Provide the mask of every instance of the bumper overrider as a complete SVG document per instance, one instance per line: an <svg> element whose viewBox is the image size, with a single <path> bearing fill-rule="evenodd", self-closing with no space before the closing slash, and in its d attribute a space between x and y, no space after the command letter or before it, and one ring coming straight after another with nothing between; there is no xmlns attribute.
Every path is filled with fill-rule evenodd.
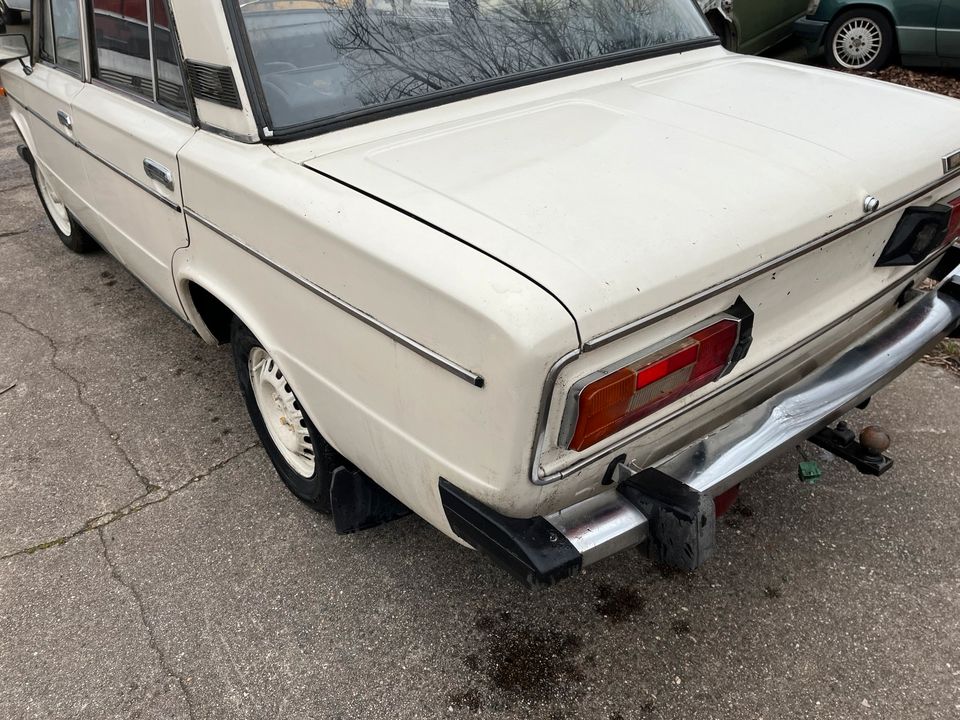
<svg viewBox="0 0 960 720"><path fill-rule="evenodd" d="M874 329L807 377L650 468L637 468L620 463L616 468L614 488L545 517L513 518L502 515L441 478L439 495L453 532L531 588L547 586L578 573L584 567L626 548L645 545L652 560L691 571L707 560L713 553L716 523L715 498L740 483L781 452L830 425L899 375L944 337L960 333L960 266L950 265L954 268L937 290L915 296Z"/></svg>

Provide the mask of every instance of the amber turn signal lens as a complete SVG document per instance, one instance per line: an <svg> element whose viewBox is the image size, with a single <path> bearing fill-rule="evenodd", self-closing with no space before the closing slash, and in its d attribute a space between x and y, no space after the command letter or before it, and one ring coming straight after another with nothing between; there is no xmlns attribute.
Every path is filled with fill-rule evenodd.
<svg viewBox="0 0 960 720"><path fill-rule="evenodd" d="M588 385L580 392L576 427L569 447L574 450L583 450L720 377L729 364L734 350L739 340L740 324L734 320L721 320L661 350L607 375Z"/></svg>

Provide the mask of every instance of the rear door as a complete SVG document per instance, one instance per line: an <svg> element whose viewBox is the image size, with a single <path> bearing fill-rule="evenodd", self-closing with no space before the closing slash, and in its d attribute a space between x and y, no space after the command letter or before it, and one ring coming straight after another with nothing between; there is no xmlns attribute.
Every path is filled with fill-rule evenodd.
<svg viewBox="0 0 960 720"><path fill-rule="evenodd" d="M80 7L77 0L39 0L33 20L36 25L33 71L22 87L23 97L13 97L29 110L25 115L33 141L38 171L50 189L52 200L61 202L82 225L95 234L98 230L90 202L90 192L83 169L82 150L77 148L72 105L83 88L83 57L81 37Z"/></svg>
<svg viewBox="0 0 960 720"><path fill-rule="evenodd" d="M102 228L121 261L173 310L184 316L172 276L171 262L174 251L189 244L182 208L177 153L196 131L185 87L175 30L166 0L88 0L91 82L74 101L74 120L78 136L88 151L83 161L94 192Z"/></svg>
<svg viewBox="0 0 960 720"><path fill-rule="evenodd" d="M960 0L942 0L940 8L937 31L937 48L939 56L949 58L960 58Z"/></svg>

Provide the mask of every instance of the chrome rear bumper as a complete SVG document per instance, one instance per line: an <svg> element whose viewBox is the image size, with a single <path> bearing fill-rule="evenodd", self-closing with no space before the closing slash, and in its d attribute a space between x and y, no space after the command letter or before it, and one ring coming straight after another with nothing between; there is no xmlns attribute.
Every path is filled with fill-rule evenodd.
<svg viewBox="0 0 960 720"><path fill-rule="evenodd" d="M522 520L500 518L522 533L525 523L535 522L546 544L537 548L537 569L520 559L523 580L533 586L549 584L607 556L650 539L651 554L661 561L693 570L712 553L715 518L713 499L742 481L777 455L836 420L902 373L942 338L956 332L960 324L960 266L937 290L914 298L867 334L807 377L650 468L619 466L616 488L545 517ZM506 566L502 554L524 553L530 549L511 547L510 538L500 534L495 542L488 542L482 505L472 500L470 521L465 525L462 516L443 499L453 531ZM551 552L562 558L563 572L550 574Z"/></svg>

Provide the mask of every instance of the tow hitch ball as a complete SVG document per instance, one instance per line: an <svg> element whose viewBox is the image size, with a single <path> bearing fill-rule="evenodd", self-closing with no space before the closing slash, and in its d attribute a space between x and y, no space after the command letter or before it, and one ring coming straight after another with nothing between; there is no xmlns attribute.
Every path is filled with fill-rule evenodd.
<svg viewBox="0 0 960 720"><path fill-rule="evenodd" d="M880 426L869 426L860 433L859 439L846 423L841 421L835 428L824 428L808 440L838 457L852 463L860 473L877 476L884 474L893 466L893 460L884 454L891 444L890 436Z"/></svg>

